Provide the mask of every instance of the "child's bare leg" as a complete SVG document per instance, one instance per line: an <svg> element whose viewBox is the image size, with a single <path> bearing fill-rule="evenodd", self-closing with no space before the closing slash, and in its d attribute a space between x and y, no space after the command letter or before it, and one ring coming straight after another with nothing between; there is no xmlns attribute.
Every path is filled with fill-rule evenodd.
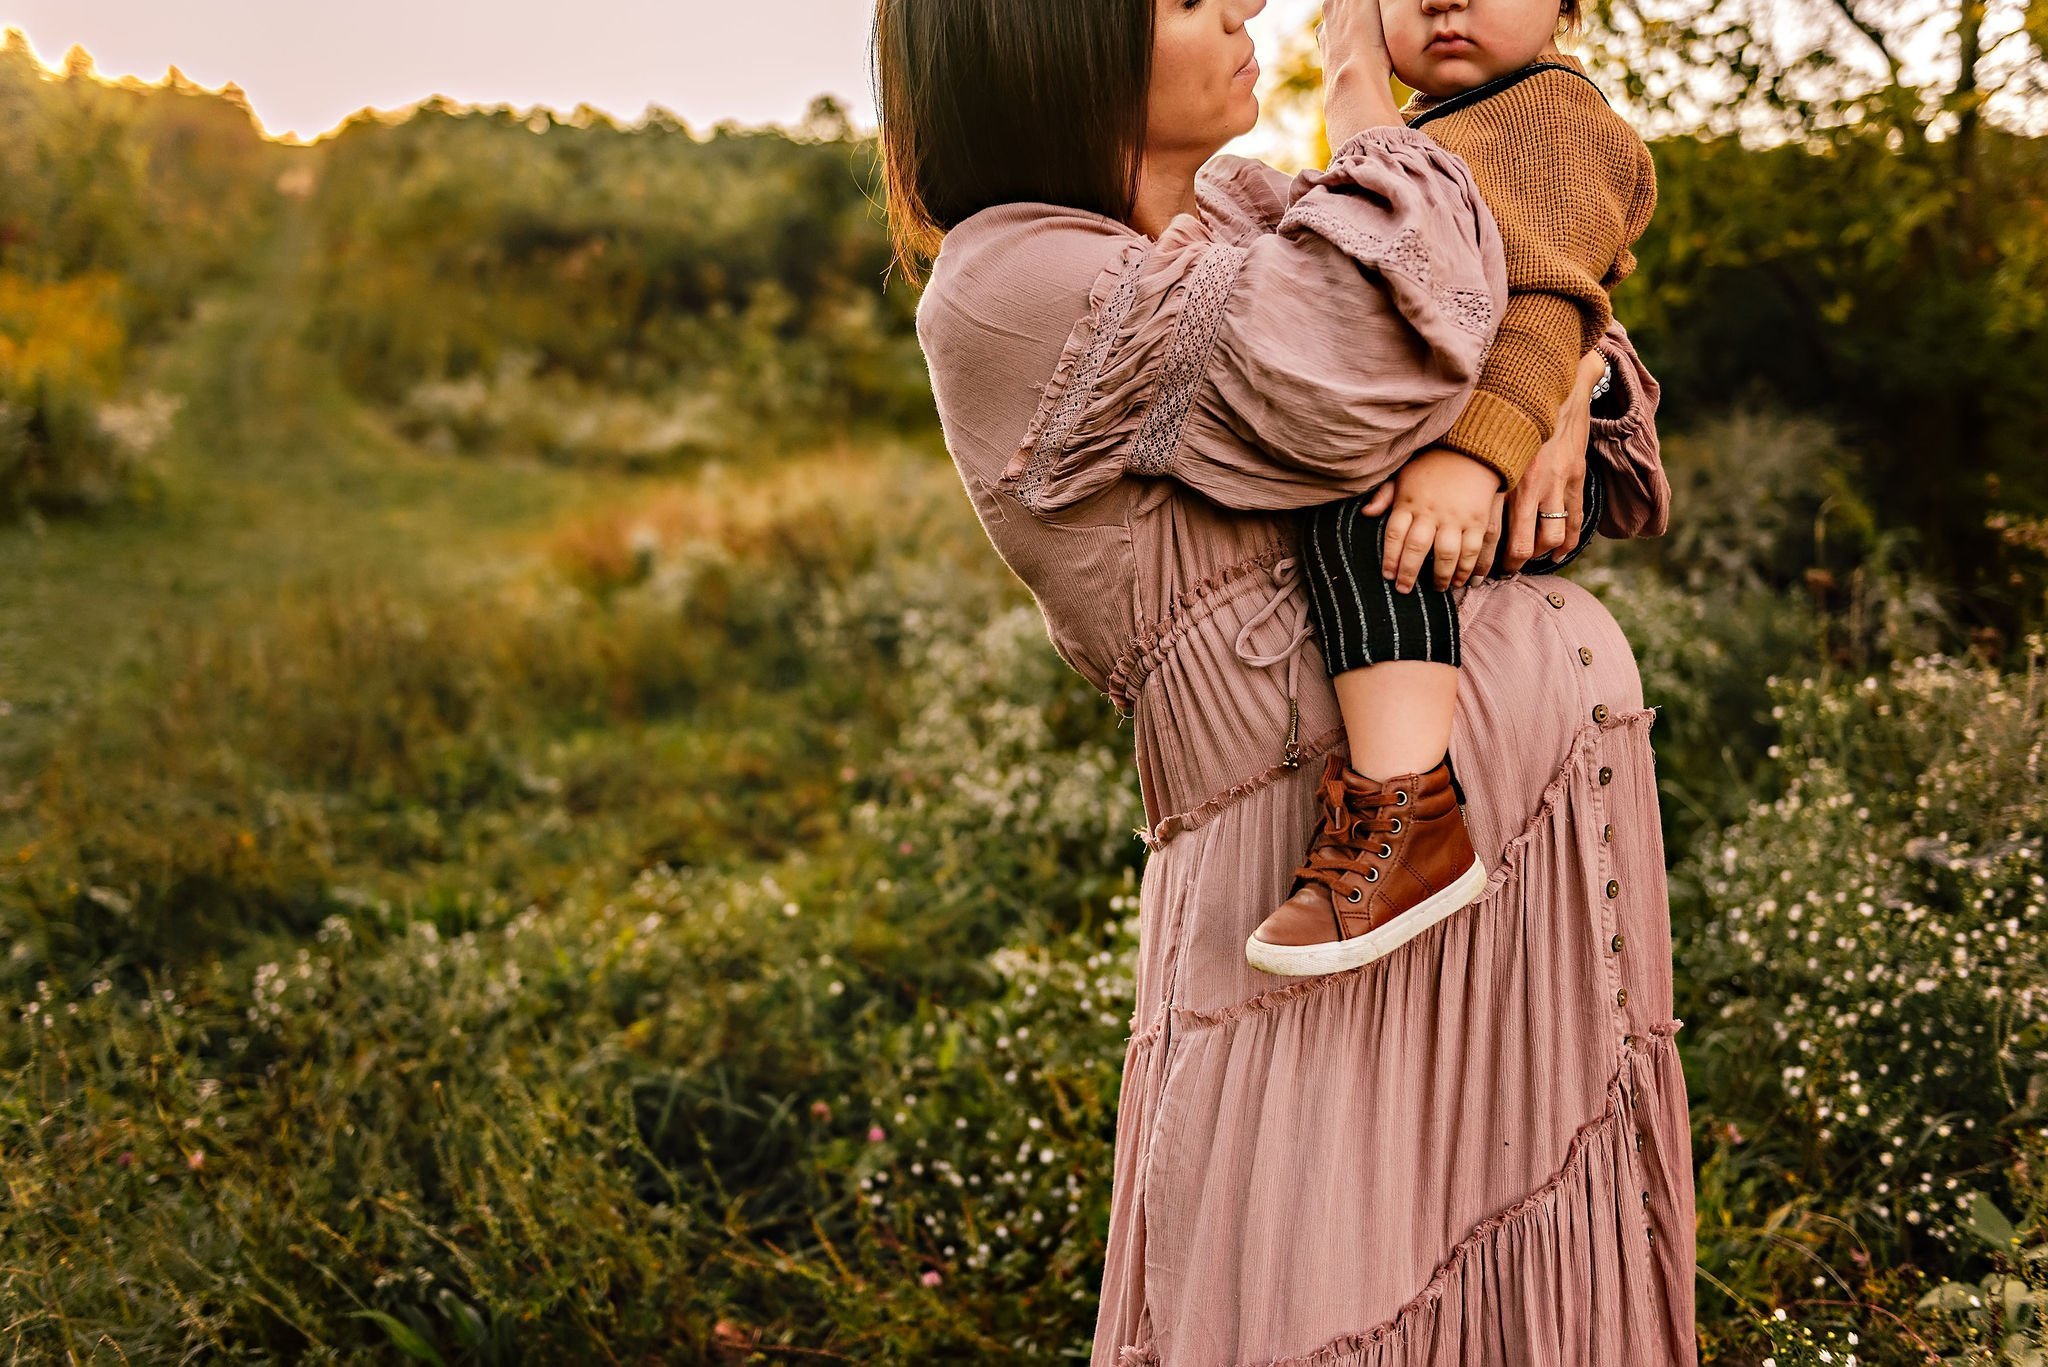
<svg viewBox="0 0 2048 1367"><path fill-rule="evenodd" d="M1450 738L1459 669L1453 665L1429 661L1396 659L1337 673L1332 680L1347 735L1352 770L1375 781L1431 769L1445 756Z"/></svg>

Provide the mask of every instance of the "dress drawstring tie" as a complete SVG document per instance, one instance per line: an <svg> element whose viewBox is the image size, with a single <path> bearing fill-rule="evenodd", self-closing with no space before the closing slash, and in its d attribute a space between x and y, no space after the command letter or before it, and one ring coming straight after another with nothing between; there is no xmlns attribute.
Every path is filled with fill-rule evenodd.
<svg viewBox="0 0 2048 1367"><path fill-rule="evenodd" d="M1286 660L1286 691L1289 707L1289 721L1281 762L1289 768L1298 768L1300 761L1298 694L1296 684L1300 646L1313 634L1306 599L1300 599L1297 622L1285 646L1271 655L1250 654L1247 642L1251 632L1292 598L1299 598L1293 592L1298 577L1296 557L1282 556L1274 561L1269 570L1277 588L1263 606L1241 626L1232 648L1242 662L1253 667L1266 668Z"/></svg>

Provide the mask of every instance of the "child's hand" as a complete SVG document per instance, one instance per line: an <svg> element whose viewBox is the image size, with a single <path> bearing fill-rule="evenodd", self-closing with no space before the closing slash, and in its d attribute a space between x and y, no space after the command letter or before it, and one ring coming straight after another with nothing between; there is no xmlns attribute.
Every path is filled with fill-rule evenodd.
<svg viewBox="0 0 2048 1367"><path fill-rule="evenodd" d="M1498 511L1503 498L1498 475L1490 466L1449 448L1429 447L1411 457L1370 498L1362 510L1372 515L1391 507L1386 526L1382 572L1403 592L1412 590L1426 558L1435 557L1434 585L1440 592L1465 582L1499 535Z"/></svg>

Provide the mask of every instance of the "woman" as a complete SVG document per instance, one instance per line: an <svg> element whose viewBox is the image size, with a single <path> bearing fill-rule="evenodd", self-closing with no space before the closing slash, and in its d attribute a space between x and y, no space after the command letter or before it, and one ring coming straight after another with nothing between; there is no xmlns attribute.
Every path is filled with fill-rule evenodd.
<svg viewBox="0 0 2048 1367"><path fill-rule="evenodd" d="M911 264L942 237L918 319L949 450L992 543L1035 594L1060 655L1133 718L1146 822L1137 998L1120 1097L1111 1224L1093 1361L1098 1364L1497 1364L1593 1367L1694 1362L1692 1186L1686 1096L1673 1036L1668 920L1650 727L1630 649L1598 600L1568 583L1518 573L1531 551L1564 549L1561 536L1514 546L1539 510L1577 508L1588 452L1608 474L1600 529L1617 537L1661 532L1669 497L1651 421L1658 391L1617 324L1598 348L1617 380L1608 416L1587 417L1594 362L1512 505L1497 509L1484 564L1509 526L1509 554L1458 591L1466 663L1451 748L1474 841L1493 871L1478 903L1370 965L1315 978L1276 979L1246 964L1243 939L1283 894L1325 792L1314 762L1344 742L1332 691L1313 660L1288 511L1370 488L1451 423L1471 392L1506 296L1500 236L1463 163L1399 121L1373 0L1327 0L1324 31L1330 167L1292 179L1216 150L1257 118L1248 0L879 0L875 53L893 226Z"/></svg>

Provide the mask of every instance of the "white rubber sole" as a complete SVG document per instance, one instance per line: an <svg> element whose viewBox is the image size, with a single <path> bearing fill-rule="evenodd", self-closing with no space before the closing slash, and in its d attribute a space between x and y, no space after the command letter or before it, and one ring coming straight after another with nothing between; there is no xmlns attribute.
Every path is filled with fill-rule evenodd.
<svg viewBox="0 0 2048 1367"><path fill-rule="evenodd" d="M1259 940L1255 933L1246 940L1246 958L1251 965L1268 973L1286 976L1320 975L1350 969L1381 958L1410 939L1478 899L1490 875L1477 854L1469 868L1453 882L1383 926L1351 939L1311 945L1278 945Z"/></svg>

